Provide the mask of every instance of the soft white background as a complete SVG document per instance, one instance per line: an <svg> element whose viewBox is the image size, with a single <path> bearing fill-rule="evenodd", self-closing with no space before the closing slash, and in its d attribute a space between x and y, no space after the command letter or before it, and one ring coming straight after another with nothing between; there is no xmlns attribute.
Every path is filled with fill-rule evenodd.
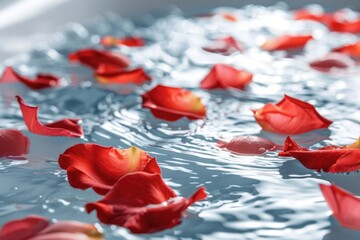
<svg viewBox="0 0 360 240"><path fill-rule="evenodd" d="M37 41L44 38L51 33L62 30L67 23L72 22L78 22L82 23L96 16L111 11L115 12L121 15L137 19L146 14L152 14L156 15L164 12L176 6L188 14L200 13L218 6L234 6L239 7L248 4L254 4L271 5L277 3L279 0L0 0L0 60L4 60L21 52L26 51ZM360 9L360 0L320 0L316 1L306 0L286 0L291 8L298 8L311 3L318 3L324 6L328 10L332 10L343 7L351 7L354 9Z"/></svg>

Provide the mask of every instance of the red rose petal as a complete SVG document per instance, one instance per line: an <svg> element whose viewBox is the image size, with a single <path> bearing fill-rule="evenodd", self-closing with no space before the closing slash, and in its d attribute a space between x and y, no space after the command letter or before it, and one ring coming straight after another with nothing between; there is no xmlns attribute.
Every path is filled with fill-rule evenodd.
<svg viewBox="0 0 360 240"><path fill-rule="evenodd" d="M161 85L157 85L157 86L148 92L142 95L143 102L142 106L145 108L149 108L153 115L158 118L169 121L175 121L183 117L186 117L191 120L200 119L204 118L206 115L206 107L202 104L201 99L191 92L185 89Z"/></svg>
<svg viewBox="0 0 360 240"><path fill-rule="evenodd" d="M356 20L349 21L346 17L347 17L347 13L344 11L340 10L332 14L330 19L328 22L328 28L332 31L350 33L359 33L360 31L360 20L359 16Z"/></svg>
<svg viewBox="0 0 360 240"><path fill-rule="evenodd" d="M100 42L103 46L110 47L115 46L122 45L130 47L141 47L145 45L145 42L143 38L141 37L137 37L131 36L122 38L118 38L113 36L106 36L102 38L101 38Z"/></svg>
<svg viewBox="0 0 360 240"><path fill-rule="evenodd" d="M360 150L356 149L338 149L334 150L324 150L306 151L308 152L301 151L289 152L291 156L292 156L301 162L305 167L319 171L323 170L325 172L335 173L344 172L349 172L356 171L360 169Z"/></svg>
<svg viewBox="0 0 360 240"><path fill-rule="evenodd" d="M329 146L315 150L310 150L300 147L295 141L290 138L288 138L285 143L285 146L291 143L291 147L285 148L283 152L278 155L281 156L291 156L295 158L301 162L305 167L318 171L331 172L329 173L349 172L356 171L360 169L360 149L347 147L343 147Z"/></svg>
<svg viewBox="0 0 360 240"><path fill-rule="evenodd" d="M143 68L139 68L131 70L125 70L121 68L114 69L113 67L109 67L108 65L100 65L98 69L96 70L95 75L96 80L100 83L105 84L131 84L129 83L140 85L147 81L151 80L151 77L145 72Z"/></svg>
<svg viewBox="0 0 360 240"><path fill-rule="evenodd" d="M83 239L86 240L103 240L103 236L96 227L92 224L85 223L76 221L60 221L50 225L41 231L35 238L30 240L46 240L55 239L68 240L66 239L73 240Z"/></svg>
<svg viewBox="0 0 360 240"><path fill-rule="evenodd" d="M129 67L130 63L129 59L125 56L121 54L113 52L101 50L93 49L84 49L77 51L69 55L69 60L72 62L78 62L87 66L94 69L94 70L98 68L101 64L113 66L113 67L124 68Z"/></svg>
<svg viewBox="0 0 360 240"><path fill-rule="evenodd" d="M351 56L349 57L360 58L360 42L356 42L356 43L351 44L336 48L337 49L333 49L334 52L339 52Z"/></svg>
<svg viewBox="0 0 360 240"><path fill-rule="evenodd" d="M16 159L24 159L23 155L28 153L29 151L29 147L30 143L29 139L20 132L20 131L12 129L0 129L0 158L5 157L10 157Z"/></svg>
<svg viewBox="0 0 360 240"><path fill-rule="evenodd" d="M343 54L337 53L331 53L321 59L314 61L309 64L309 66L316 70L324 72L329 72L334 69L345 69L353 65L354 65L354 63L350 58Z"/></svg>
<svg viewBox="0 0 360 240"><path fill-rule="evenodd" d="M242 70L239 70L230 66L223 64L215 64L212 68L202 81L201 84L201 88L205 89L224 88L235 88L239 89L244 90L248 84L252 81L253 74Z"/></svg>
<svg viewBox="0 0 360 240"><path fill-rule="evenodd" d="M237 17L229 13L225 13L220 15L222 16L222 17L228 21L233 22L234 22L238 21Z"/></svg>
<svg viewBox="0 0 360 240"><path fill-rule="evenodd" d="M328 21L329 15L327 14L321 13L319 14L313 13L308 10L304 9L301 9L294 12L294 19L297 20L310 20L319 22L324 23L325 23Z"/></svg>
<svg viewBox="0 0 360 240"><path fill-rule="evenodd" d="M268 103L262 108L257 110L253 110L254 116L259 125L265 130L276 133L283 134L299 134L318 129L327 128L332 122L321 116L312 105L308 103L292 97L286 95L281 101L276 104Z"/></svg>
<svg viewBox="0 0 360 240"><path fill-rule="evenodd" d="M314 38L310 35L285 35L277 37L266 41L262 46L262 48L268 51L285 50L300 48L302 48L306 45L309 40L313 39Z"/></svg>
<svg viewBox="0 0 360 240"><path fill-rule="evenodd" d="M3 227L0 232L0 239L3 240L71 240L103 240L102 234L98 231L94 225L75 221L60 221L56 223L52 224L45 218L34 215L32 215L25 218L16 220L6 223Z"/></svg>
<svg viewBox="0 0 360 240"><path fill-rule="evenodd" d="M12 221L5 224L2 228L0 232L0 239L3 240L27 240L35 236L41 231L47 227L50 224L48 220L45 218L33 215L32 215L25 218Z"/></svg>
<svg viewBox="0 0 360 240"><path fill-rule="evenodd" d="M150 173L161 173L160 169L155 158L153 158L139 148L133 147L123 150L112 147L106 147L95 144L78 144L71 147L59 156L59 164L62 169L67 170L68 179L71 186L82 189L92 188L98 193L102 195L106 194L120 178L129 173L140 171L144 171Z"/></svg>
<svg viewBox="0 0 360 240"><path fill-rule="evenodd" d="M337 219L342 226L351 229L360 230L360 199L352 194L337 186L333 184L329 185L320 184L320 188L327 203L331 209L335 218Z"/></svg>
<svg viewBox="0 0 360 240"><path fill-rule="evenodd" d="M288 153L291 151L308 151L308 149L304 148L303 148L295 142L292 138L288 136L285 141L285 146L283 151L278 154L278 156L292 156Z"/></svg>
<svg viewBox="0 0 360 240"><path fill-rule="evenodd" d="M210 52L215 53L226 55L230 55L236 52L243 52L243 48L242 47L236 40L236 39L231 36L226 37L222 38L221 38L215 41L212 45L204 47L203 46L203 50Z"/></svg>
<svg viewBox="0 0 360 240"><path fill-rule="evenodd" d="M181 217L187 208L196 201L203 200L206 196L204 187L199 189L188 199L178 196L165 184L160 175L156 174L151 174L143 172L137 172L128 174L121 178L104 198L97 202L86 204L86 209L88 213L96 209L98 218L102 223L118 225L127 228L134 233L148 233L160 231L178 225L181 221Z"/></svg>
<svg viewBox="0 0 360 240"><path fill-rule="evenodd" d="M360 31L360 20L356 20L358 21L350 22L346 22L332 21L330 25L329 23L329 29L332 31L350 33L359 33Z"/></svg>
<svg viewBox="0 0 360 240"><path fill-rule="evenodd" d="M0 83L5 83L20 82L32 89L37 90L57 86L61 83L60 82L59 78L53 75L47 74L39 74L33 79L28 78L20 75L14 71L15 70L11 67L6 67L5 72L4 70L3 74L0 79Z"/></svg>
<svg viewBox="0 0 360 240"><path fill-rule="evenodd" d="M82 126L77 124L80 119L63 119L52 123L44 124L41 123L38 118L38 107L34 107L26 105L22 98L16 95L26 126L27 125L28 130L32 133L47 136L56 136L77 137L81 137L83 134Z"/></svg>
<svg viewBox="0 0 360 240"><path fill-rule="evenodd" d="M217 143L218 147L223 148L225 148L233 153L251 155L260 155L266 152L267 151L271 151L276 150L278 146L270 140L255 136L242 136L240 137L236 137L229 141L230 142L220 141Z"/></svg>

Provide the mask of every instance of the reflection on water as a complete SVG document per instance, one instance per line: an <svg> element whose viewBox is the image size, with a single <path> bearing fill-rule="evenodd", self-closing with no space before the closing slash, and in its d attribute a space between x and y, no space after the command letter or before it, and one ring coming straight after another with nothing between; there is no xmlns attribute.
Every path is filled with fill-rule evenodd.
<svg viewBox="0 0 360 240"><path fill-rule="evenodd" d="M317 72L308 67L307 61L321 56L332 47L353 41L356 37L330 33L321 24L312 22L294 22L287 11L281 8L248 6L242 9L217 9L216 11L233 12L240 20L234 23L218 17L187 19L176 14L156 21L149 27L135 27L130 21L111 14L96 19L85 26L74 24L63 32L55 35L46 43L35 47L30 54L7 61L22 73L31 75L37 71L48 72L62 76L62 88L34 92L18 84L0 85L0 128L20 128L31 139L31 148L27 161L11 161L7 159L0 160L0 224L30 214L36 214L59 220L70 219L92 222L97 222L95 214L86 214L83 207L86 203L100 199L92 190L84 191L74 189L67 184L66 173L57 166L58 155L72 145L82 142L92 142L124 148L135 145L157 157L167 183L183 196L188 196L199 186L205 185L210 195L205 201L197 203L189 209L187 219L178 227L150 235L133 236L122 228L103 226L108 239L146 239L151 237L169 239L274 239L278 240L301 239L348 240L359 239L360 233L342 228L334 221L318 187L319 182L333 182L360 196L357 173L346 174L330 174L316 173L306 169L293 158L278 158L274 152L261 156L241 156L232 154L216 147L216 141L221 138L229 139L236 136L255 135L267 138L281 145L286 137L262 131L253 118L251 109L257 109L267 102L278 102L285 94L305 100L315 105L324 117L335 121L328 130L315 131L293 138L302 145L318 147L325 144L350 144L360 133L358 90L360 83L357 68L329 75ZM120 35L129 34L144 36L148 43L146 47L137 49L121 48L117 49L131 58L135 66L142 66L155 78L152 83L142 86L102 86L96 83L89 69L68 63L66 55L75 49L96 46L100 35L111 34ZM158 83L188 88L201 97L208 107L207 119L196 121L180 120L176 122L165 122L154 118L147 109L142 109L140 95ZM81 117L85 133L84 139L74 139L37 136L27 132L14 96L22 95L28 103L41 106L40 111L41 120L48 121L65 117ZM213 64L218 62L229 63L255 74L254 81L246 91L226 90L205 91L198 88L199 83ZM281 52L270 54L257 48L268 37L288 32L293 33L313 33L316 40L309 43L303 52L292 52L288 56ZM200 48L214 39L231 34L240 41L246 49L244 54L236 53L227 57L206 52Z"/></svg>

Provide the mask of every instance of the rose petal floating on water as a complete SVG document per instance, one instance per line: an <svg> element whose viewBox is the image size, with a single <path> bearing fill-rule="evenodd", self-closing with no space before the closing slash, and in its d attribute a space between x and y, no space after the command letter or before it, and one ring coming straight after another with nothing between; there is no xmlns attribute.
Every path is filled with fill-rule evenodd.
<svg viewBox="0 0 360 240"><path fill-rule="evenodd" d="M285 95L283 99L279 102L274 105L273 103L268 103L263 107L257 110L253 110L254 116L259 125L265 130L276 133L283 134L299 134L318 129L327 128L333 123L320 115L316 110L313 105L295 98Z"/></svg>
<svg viewBox="0 0 360 240"><path fill-rule="evenodd" d="M202 103L200 98L190 91L182 88L170 87L162 85L157 85L156 87L142 95L143 102L142 105L145 108L149 108L153 115L158 118L169 121L175 121L183 117L186 117L191 120L206 118L206 107Z"/></svg>
<svg viewBox="0 0 360 240"><path fill-rule="evenodd" d="M3 225L2 229L0 231L0 239L3 240L71 240L103 240L102 232L101 234L94 225L75 221L62 221L52 224L50 223L48 219L39 216L33 215L28 216L28 217L11 221Z"/></svg>
<svg viewBox="0 0 360 240"><path fill-rule="evenodd" d="M61 168L67 171L68 180L71 186L82 189L92 188L98 193L102 195L106 194L120 178L129 173L140 171L151 173L161 173L160 169L155 159L142 150L133 146L124 150L112 147L107 147L90 143L88 144L77 144L67 149L64 153L60 155L58 161Z"/></svg>
<svg viewBox="0 0 360 240"><path fill-rule="evenodd" d="M224 55L230 55L236 52L243 52L243 50L242 46L238 43L236 39L231 36L229 36L227 37L221 38L216 40L215 42L208 46L204 47L203 46L203 50L214 53L216 53Z"/></svg>
<svg viewBox="0 0 360 240"><path fill-rule="evenodd" d="M360 149L353 147L356 145L344 146L328 146L315 150L309 150L298 145L295 141L288 137L285 142L285 148L283 152L279 153L279 156L292 156L298 160L306 167L317 171L321 171L333 173L348 172L356 171L360 169Z"/></svg>
<svg viewBox="0 0 360 240"><path fill-rule="evenodd" d="M60 84L60 79L57 77L53 75L49 74L44 74L40 73L33 79L19 75L12 67L6 67L5 72L4 70L3 74L0 79L0 83L5 83L20 82L32 89L37 90L57 86Z"/></svg>
<svg viewBox="0 0 360 240"><path fill-rule="evenodd" d="M350 58L343 54L337 53L331 53L321 59L314 61L309 64L309 66L316 70L324 72L329 72L334 69L345 69L351 66L355 65L354 61Z"/></svg>
<svg viewBox="0 0 360 240"><path fill-rule="evenodd" d="M224 14L220 14L223 18L231 22L237 22L238 20L236 16L232 14L228 13L222 13Z"/></svg>
<svg viewBox="0 0 360 240"><path fill-rule="evenodd" d="M141 47L145 45L145 42L143 38L142 37L130 36L122 38L118 38L114 36L106 36L101 38L100 42L103 46L110 47L122 45L130 47Z"/></svg>
<svg viewBox="0 0 360 240"><path fill-rule="evenodd" d="M239 136L241 137L236 137L232 139L228 142L224 141L221 140L217 142L217 146L221 148L225 148L230 151L234 153L248 155L259 155L263 154L267 151L273 151L279 148L278 147L278 146L270 140L255 136Z"/></svg>
<svg viewBox="0 0 360 240"><path fill-rule="evenodd" d="M18 102L23 116L24 121L28 129L32 133L47 136L57 136L76 137L80 137L83 135L83 131L82 127L78 123L79 119L63 119L55 122L44 124L41 123L38 118L38 108L40 107L35 107L27 105L21 97L16 96Z"/></svg>
<svg viewBox="0 0 360 240"><path fill-rule="evenodd" d="M307 10L304 9L302 10L295 11L294 15L294 19L299 20L310 20L320 22L324 24L332 31L348 33L359 33L360 31L360 18L358 17L354 20L348 20L347 18L347 14L345 11L341 10L337 11L333 13L313 13Z"/></svg>
<svg viewBox="0 0 360 240"><path fill-rule="evenodd" d="M334 52L337 52L345 54L351 57L358 58L360 58L360 42L357 42L355 43L343 46L333 49Z"/></svg>
<svg viewBox="0 0 360 240"><path fill-rule="evenodd" d="M328 205L331 209L334 217L338 220L340 224L344 227L357 230L360 230L360 199L352 194L339 187L334 184L329 185L319 184L324 197Z"/></svg>
<svg viewBox="0 0 360 240"><path fill-rule="evenodd" d="M5 157L10 157L14 159L24 159L23 155L28 153L29 151L30 140L24 135L19 131L14 129L0 129L0 158Z"/></svg>
<svg viewBox="0 0 360 240"><path fill-rule="evenodd" d="M339 10L331 15L331 17L327 24L330 30L333 31L347 33L359 33L360 31L360 18L358 17L354 20L348 20L347 18L347 14L344 10Z"/></svg>
<svg viewBox="0 0 360 240"><path fill-rule="evenodd" d="M295 20L310 20L320 22L326 24L329 19L330 15L325 13L314 13L306 9L302 9L295 11L293 16Z"/></svg>
<svg viewBox="0 0 360 240"><path fill-rule="evenodd" d="M309 40L313 39L312 35L285 35L277 37L267 40L262 46L263 49L268 51L285 50L300 48L302 48L306 45Z"/></svg>
<svg viewBox="0 0 360 240"><path fill-rule="evenodd" d="M83 49L72 53L69 56L69 60L72 62L78 62L91 68L95 70L96 69L102 64L120 68L125 68L129 66L130 64L130 60L125 56L119 53L112 52L103 50L91 49Z"/></svg>
<svg viewBox="0 0 360 240"><path fill-rule="evenodd" d="M302 147L298 144L290 137L288 136L285 140L285 145L283 151L278 154L280 156L292 156L288 153L291 151L308 151L308 149Z"/></svg>
<svg viewBox="0 0 360 240"><path fill-rule="evenodd" d="M128 174L121 178L104 198L97 202L85 204L87 212L97 211L97 215L101 223L117 225L128 229L134 233L150 233L159 231L173 227L181 223L181 218L187 208L195 202L204 199L207 195L205 192L205 188L201 187L189 198L178 197L172 189L166 185L159 174L151 174L143 172L137 172Z"/></svg>
<svg viewBox="0 0 360 240"><path fill-rule="evenodd" d="M100 65L98 69L96 70L95 74L95 78L99 83L106 84L131 84L129 83L140 85L147 81L151 81L151 77L145 72L143 68L139 68L131 70L126 70L122 68L114 68L108 65Z"/></svg>
<svg viewBox="0 0 360 240"><path fill-rule="evenodd" d="M244 90L248 84L252 81L253 75L251 73L241 70L235 68L224 64L215 64L210 71L201 82L200 86L204 89L225 88L235 88L239 89Z"/></svg>

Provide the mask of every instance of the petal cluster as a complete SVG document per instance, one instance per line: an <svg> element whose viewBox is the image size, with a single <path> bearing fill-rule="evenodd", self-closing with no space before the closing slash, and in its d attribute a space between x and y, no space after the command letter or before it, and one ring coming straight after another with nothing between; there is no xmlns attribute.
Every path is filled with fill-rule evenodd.
<svg viewBox="0 0 360 240"><path fill-rule="evenodd" d="M119 180L107 195L99 201L87 204L85 209L89 212L96 210L100 221L107 224L113 224L124 227L135 233L148 233L160 231L169 228L173 227L181 223L182 216L187 208L195 202L204 199L206 195L204 188L200 188L189 198L178 197L173 190L166 185L159 174L152 174L144 172L137 172L128 174Z"/></svg>
<svg viewBox="0 0 360 240"><path fill-rule="evenodd" d="M78 144L66 150L59 158L59 166L67 171L68 179L71 186L82 189L92 188L101 195L105 195L102 199L96 202L86 204L86 209L89 213L96 210L99 220L103 223L116 225L127 228L134 233L149 233L159 231L176 226L180 223L186 209L195 202L204 199L207 195L204 187L200 188L189 198L178 197L176 193L164 182L161 176L161 172L156 160L140 149L135 147L123 150L110 147L105 147L95 144Z"/></svg>

